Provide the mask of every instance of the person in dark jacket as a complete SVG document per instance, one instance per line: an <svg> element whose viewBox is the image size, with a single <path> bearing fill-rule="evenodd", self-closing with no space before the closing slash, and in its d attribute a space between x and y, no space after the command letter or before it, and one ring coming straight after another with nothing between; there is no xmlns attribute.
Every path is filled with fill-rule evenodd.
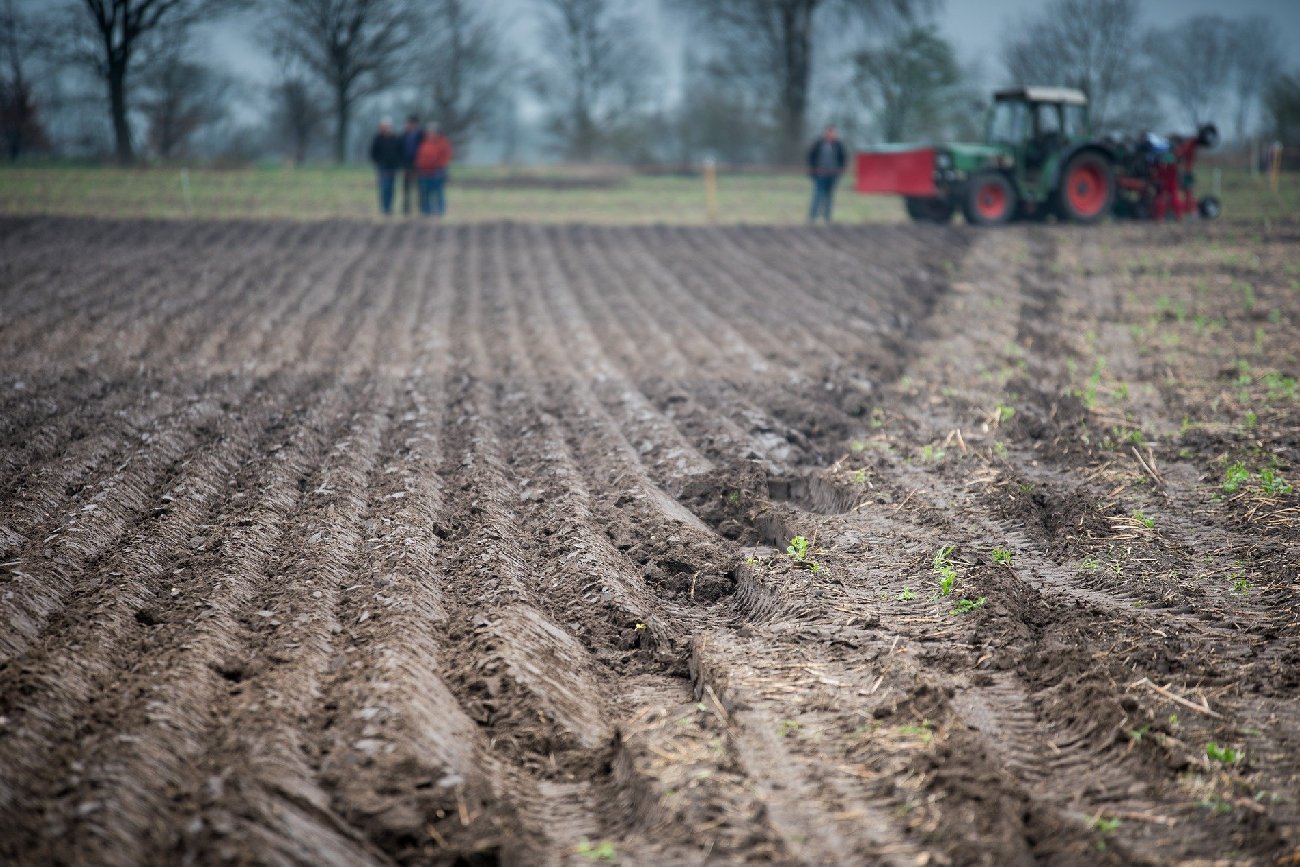
<svg viewBox="0 0 1300 867"><path fill-rule="evenodd" d="M376 166L380 209L384 215L391 215L396 175L406 164L402 139L394 134L392 121L386 117L380 123L378 132L372 141L369 156Z"/></svg>
<svg viewBox="0 0 1300 867"><path fill-rule="evenodd" d="M418 118L414 115L408 115L402 137L404 160L402 183L401 210L404 215L409 215L412 210L413 191L417 184L417 174L414 166L415 156L423 139L423 133Z"/></svg>
<svg viewBox="0 0 1300 867"><path fill-rule="evenodd" d="M813 183L813 195L809 215L809 223L814 223L820 213L828 224L831 220L832 202L835 186L846 165L847 160L845 149L834 126L828 125L808 151L807 160L809 173Z"/></svg>

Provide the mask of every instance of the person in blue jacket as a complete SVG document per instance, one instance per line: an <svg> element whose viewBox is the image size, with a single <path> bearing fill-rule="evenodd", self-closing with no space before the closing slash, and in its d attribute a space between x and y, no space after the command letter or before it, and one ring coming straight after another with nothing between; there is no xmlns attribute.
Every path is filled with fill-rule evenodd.
<svg viewBox="0 0 1300 867"><path fill-rule="evenodd" d="M813 183L813 195L809 215L809 223L815 223L819 215L824 217L825 222L831 222L832 202L835 186L840 176L845 170L847 158L845 149L834 126L828 125L820 136L812 145L807 154L808 171Z"/></svg>

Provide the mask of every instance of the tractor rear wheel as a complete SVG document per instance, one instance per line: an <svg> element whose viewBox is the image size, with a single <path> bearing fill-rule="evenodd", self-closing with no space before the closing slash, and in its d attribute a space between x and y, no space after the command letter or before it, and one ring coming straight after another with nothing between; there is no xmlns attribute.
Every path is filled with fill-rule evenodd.
<svg viewBox="0 0 1300 867"><path fill-rule="evenodd" d="M1062 182L1057 197L1061 218L1076 222L1092 223L1101 219L1111 208L1114 198L1114 179L1111 166L1099 153L1087 152L1075 157L1068 162L1061 176Z"/></svg>
<svg viewBox="0 0 1300 867"><path fill-rule="evenodd" d="M973 225L991 226L1006 224L1013 216L1018 208L1017 196L1013 187L1006 177L998 173L991 172L977 175L969 181L963 206L963 212L967 222Z"/></svg>
<svg viewBox="0 0 1300 867"><path fill-rule="evenodd" d="M905 206L909 217L916 222L930 222L943 224L951 220L955 210L951 201L945 198L933 197L919 197L907 196L905 200Z"/></svg>

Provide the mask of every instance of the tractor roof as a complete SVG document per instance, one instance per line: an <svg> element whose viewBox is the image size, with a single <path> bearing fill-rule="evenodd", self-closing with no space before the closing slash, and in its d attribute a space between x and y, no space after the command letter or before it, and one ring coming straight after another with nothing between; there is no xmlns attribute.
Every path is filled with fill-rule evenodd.
<svg viewBox="0 0 1300 867"><path fill-rule="evenodd" d="M1002 90L995 93L995 100L1023 100L1033 102L1062 103L1085 105L1088 101L1086 95L1079 89L1059 87L1020 87Z"/></svg>

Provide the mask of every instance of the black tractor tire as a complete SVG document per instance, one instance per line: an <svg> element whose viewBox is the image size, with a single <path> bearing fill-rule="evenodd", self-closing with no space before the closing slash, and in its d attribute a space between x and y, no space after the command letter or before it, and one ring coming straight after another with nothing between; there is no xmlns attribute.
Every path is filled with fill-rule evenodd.
<svg viewBox="0 0 1300 867"><path fill-rule="evenodd" d="M945 224L951 221L955 210L953 203L948 198L932 197L919 197L907 196L905 200L905 205L908 216L915 222L927 222L941 224Z"/></svg>
<svg viewBox="0 0 1300 867"><path fill-rule="evenodd" d="M1080 223L1096 223L1112 210L1115 198L1115 186L1113 170L1108 160L1100 153L1089 151L1077 155L1068 162L1061 173L1059 187L1055 195L1059 216L1064 220Z"/></svg>
<svg viewBox="0 0 1300 867"><path fill-rule="evenodd" d="M1018 197L1012 183L1003 175L996 172L988 172L974 175L968 182L962 204L963 214L970 225L995 226L1007 224L1018 211Z"/></svg>
<svg viewBox="0 0 1300 867"><path fill-rule="evenodd" d="M1220 216L1222 209L1220 201L1216 196L1210 195L1200 199L1198 203L1198 211L1200 216L1205 219L1216 219Z"/></svg>

